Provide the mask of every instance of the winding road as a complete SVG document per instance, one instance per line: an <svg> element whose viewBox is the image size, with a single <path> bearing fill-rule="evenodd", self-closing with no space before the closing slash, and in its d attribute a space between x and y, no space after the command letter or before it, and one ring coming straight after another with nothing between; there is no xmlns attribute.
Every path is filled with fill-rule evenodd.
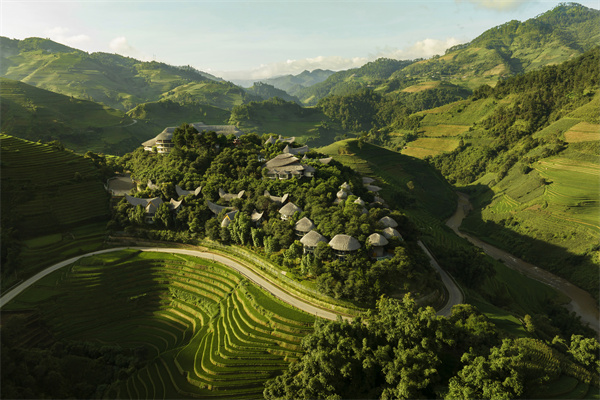
<svg viewBox="0 0 600 400"><path fill-rule="evenodd" d="M5 294L0 297L0 309L33 284L48 275L85 257L117 251L128 249L132 249L144 251L189 255L219 262L235 270L279 299L301 310L316 316L331 320L336 320L340 314L316 306L292 295L247 267L227 257L214 253L195 250L175 248L133 247L118 247L92 252L71 258L53 265L26 280ZM442 270L429 251L420 241L419 244L430 258L431 266L439 272L449 293L448 303L437 313L441 315L448 316L453 305L461 303L463 299L462 293L450 276ZM342 316L343 319L351 319L346 316Z"/></svg>
<svg viewBox="0 0 600 400"><path fill-rule="evenodd" d="M600 324L598 302L587 292L572 284L566 280L534 265L518 258L511 254L487 243L477 238L464 233L459 230L460 225L472 207L466 194L458 192L459 198L457 209L455 213L446 223L458 236L466 239L476 246L481 248L485 253L494 258L503 261L508 267L519 271L531 278L550 286L564 294L570 298L571 302L567 305L567 309L574 312L581 317L582 322L588 322L591 328L600 333Z"/></svg>

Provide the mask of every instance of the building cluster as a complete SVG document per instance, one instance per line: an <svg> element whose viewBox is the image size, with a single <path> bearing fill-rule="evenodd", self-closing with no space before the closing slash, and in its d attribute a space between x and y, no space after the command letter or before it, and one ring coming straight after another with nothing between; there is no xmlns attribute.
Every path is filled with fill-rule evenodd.
<svg viewBox="0 0 600 400"><path fill-rule="evenodd" d="M176 128L177 127L167 127L154 138L142 143L142 145L146 151L153 151L153 148L156 148L156 151L161 154L166 154L170 152L174 146L173 139L173 134ZM243 132L233 125L207 125L201 122L188 124L195 129L201 134L204 132L214 132L220 135L224 135L226 136L232 134L236 136L236 138L243 134Z"/></svg>

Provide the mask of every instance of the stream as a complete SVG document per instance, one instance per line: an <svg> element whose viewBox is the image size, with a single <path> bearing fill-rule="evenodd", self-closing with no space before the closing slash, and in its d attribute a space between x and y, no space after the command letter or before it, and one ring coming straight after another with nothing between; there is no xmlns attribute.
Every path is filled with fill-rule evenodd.
<svg viewBox="0 0 600 400"><path fill-rule="evenodd" d="M518 258L507 252L489 244L477 238L459 231L460 225L472 207L466 194L458 192L459 197L457 210L453 216L445 223L449 227L459 236L466 239L476 246L482 249L485 253L494 258L501 261L510 268L519 271L528 277L548 285L572 299L570 303L566 305L567 309L576 313L584 324L588 323L591 328L600 334L600 325L598 303L589 293L572 284L566 280L532 264Z"/></svg>

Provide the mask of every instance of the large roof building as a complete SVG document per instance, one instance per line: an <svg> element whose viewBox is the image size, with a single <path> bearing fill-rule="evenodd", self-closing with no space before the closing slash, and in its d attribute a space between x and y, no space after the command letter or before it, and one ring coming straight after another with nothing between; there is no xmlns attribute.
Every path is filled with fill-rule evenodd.
<svg viewBox="0 0 600 400"><path fill-rule="evenodd" d="M339 234L334 236L329 243L329 245L333 250L337 257L343 258L347 255L359 250L361 246L358 240L351 236L343 234Z"/></svg>
<svg viewBox="0 0 600 400"><path fill-rule="evenodd" d="M304 176L309 177L314 176L315 168L311 166L301 164L299 159L292 154L288 153L283 153L266 162L263 166L267 171L267 177L271 179L278 179L282 180L289 179L292 177L297 177L299 178Z"/></svg>
<svg viewBox="0 0 600 400"><path fill-rule="evenodd" d="M154 138L142 143L142 145L146 151L152 151L153 147L156 147L158 153L163 154L169 153L174 146L172 141L174 132L177 127L167 127ZM207 125L201 122L190 123L190 126L195 128L200 133L213 131L220 135L227 135L232 134L238 137L244 133L235 126L233 125Z"/></svg>

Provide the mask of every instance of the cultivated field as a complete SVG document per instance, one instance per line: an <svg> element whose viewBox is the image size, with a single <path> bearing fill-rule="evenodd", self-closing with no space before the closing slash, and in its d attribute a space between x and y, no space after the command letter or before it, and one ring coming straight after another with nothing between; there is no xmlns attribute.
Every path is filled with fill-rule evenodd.
<svg viewBox="0 0 600 400"><path fill-rule="evenodd" d="M402 154L418 158L423 158L427 156L434 156L451 151L458 147L459 141L454 139L432 137L434 138L426 137L424 138L420 138L407 144L405 149L402 150Z"/></svg>
<svg viewBox="0 0 600 400"><path fill-rule="evenodd" d="M262 397L263 382L279 373L301 355L300 340L312 330L314 317L291 308L265 293L228 268L210 261L187 256L140 252L130 250L82 259L70 268L49 275L7 305L7 309L38 309L56 338L91 341L128 347L146 346L148 353L148 364L111 388L108 395L113 398L255 398Z"/></svg>

